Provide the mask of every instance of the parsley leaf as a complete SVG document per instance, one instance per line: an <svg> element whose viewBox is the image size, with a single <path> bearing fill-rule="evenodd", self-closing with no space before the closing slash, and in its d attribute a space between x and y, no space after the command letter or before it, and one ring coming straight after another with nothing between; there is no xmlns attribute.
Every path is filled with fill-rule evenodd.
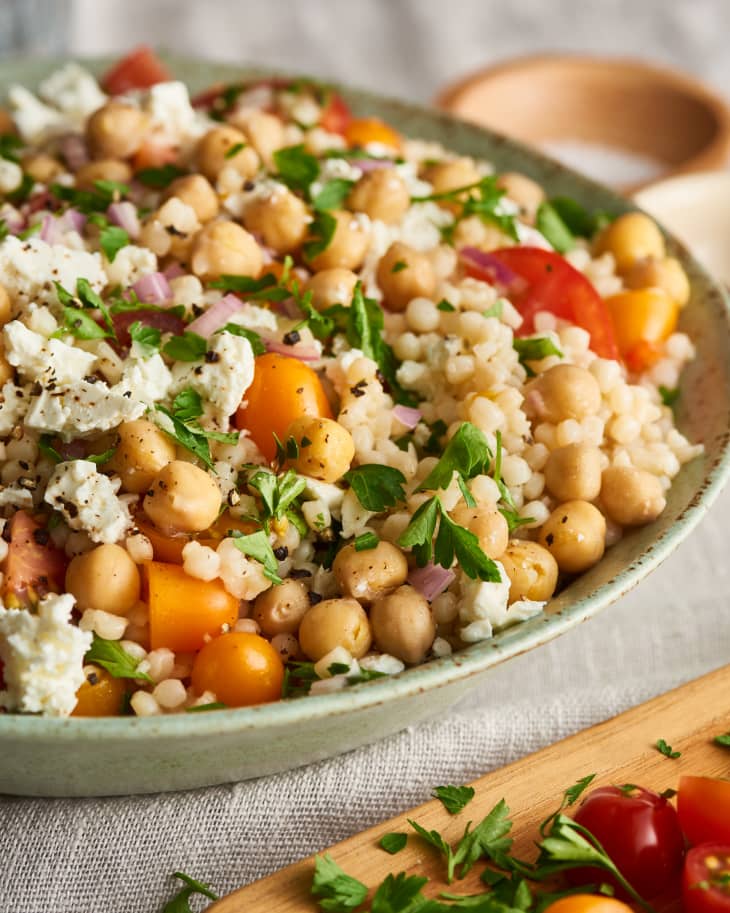
<svg viewBox="0 0 730 913"><path fill-rule="evenodd" d="M318 177L320 170L318 159L305 151L304 143L282 148L273 153L273 158L277 171L276 178L293 190L297 190L307 194L311 183Z"/></svg>
<svg viewBox="0 0 730 913"><path fill-rule="evenodd" d="M337 220L329 212L319 211L309 225L309 239L303 244L302 248L305 260L311 261L329 247L337 227Z"/></svg>
<svg viewBox="0 0 730 913"><path fill-rule="evenodd" d="M728 732L715 737L713 741L715 744L721 747L730 748L730 732Z"/></svg>
<svg viewBox="0 0 730 913"><path fill-rule="evenodd" d="M396 468L378 464L365 464L345 473L344 478L351 486L362 506L367 510L377 513L381 512L405 500L406 495L404 487L406 479L402 472Z"/></svg>
<svg viewBox="0 0 730 913"><path fill-rule="evenodd" d="M173 412L176 418L184 422L188 422L201 416L204 412L200 394L191 387L187 387L180 391L175 397L173 403Z"/></svg>
<svg viewBox="0 0 730 913"><path fill-rule="evenodd" d="M173 877L177 878L183 881L185 885L165 906L160 913L192 913L190 905L188 901L194 894L199 894L211 900L219 900L218 895L216 895L208 885L193 878L182 872L173 872Z"/></svg>
<svg viewBox="0 0 730 913"><path fill-rule="evenodd" d="M599 230L609 223L613 217L601 209L591 213L571 197L553 197L548 201L551 208L570 232L574 235L590 238Z"/></svg>
<svg viewBox="0 0 730 913"><path fill-rule="evenodd" d="M439 517L441 513L441 502L437 497L433 497L421 505L413 515L406 529L397 540L398 544L404 548L411 548L419 566L425 566L432 557L433 549L433 539Z"/></svg>
<svg viewBox="0 0 730 913"><path fill-rule="evenodd" d="M324 855L315 857L315 869L311 891L314 896L319 898L318 903L322 910L328 913L345 913L358 907L365 901L368 891L367 887L356 879L346 874L326 852Z"/></svg>
<svg viewBox="0 0 730 913"><path fill-rule="evenodd" d="M355 538L354 543L355 552L370 550L376 548L380 541L377 535L372 532L365 532Z"/></svg>
<svg viewBox="0 0 730 913"><path fill-rule="evenodd" d="M454 228L459 221L470 216L477 216L484 221L495 225L503 232L515 241L519 240L514 216L499 211L501 201L505 194L496 184L497 178L493 175L488 175L478 181L452 190L411 198L412 203L431 201L446 201L459 204L461 208L453 224L446 228L446 240L453 236Z"/></svg>
<svg viewBox="0 0 730 913"><path fill-rule="evenodd" d="M575 246L575 238L557 210L547 201L543 201L537 209L535 226L552 246L557 251L563 255Z"/></svg>
<svg viewBox="0 0 730 913"><path fill-rule="evenodd" d="M435 830L428 831L415 821L411 819L407 819L408 823L422 839L441 853L446 859L449 872L453 874L454 858L451 846L447 843L439 832ZM452 881L450 876L449 881Z"/></svg>
<svg viewBox="0 0 730 913"><path fill-rule="evenodd" d="M51 185L50 191L58 200L69 203L73 207L86 214L94 212L105 212L109 205L129 193L129 187L125 184L119 182L103 180L96 180L92 190L83 190L58 184Z"/></svg>
<svg viewBox="0 0 730 913"><path fill-rule="evenodd" d="M475 791L472 787L466 786L460 786L448 785L435 788L432 793L433 797L439 799L450 814L454 815L462 811L466 806L474 797Z"/></svg>
<svg viewBox="0 0 730 913"><path fill-rule="evenodd" d="M443 312L453 312L457 309L446 299L442 299L437 305L437 309Z"/></svg>
<svg viewBox="0 0 730 913"><path fill-rule="evenodd" d="M237 548L244 554L260 562L263 566L265 576L275 584L282 584L282 580L278 575L278 563L267 535L262 529L252 534L244 535L237 531L233 531L233 541Z"/></svg>
<svg viewBox="0 0 730 913"><path fill-rule="evenodd" d="M512 822L509 817L509 810L503 798L474 829L470 830L468 825L462 838L459 843L453 856L453 864L449 868L449 882L457 866L461 866L459 877L464 878L476 861L485 856L505 868L506 858L512 846L512 839L507 836L512 828Z"/></svg>
<svg viewBox="0 0 730 913"><path fill-rule="evenodd" d="M7 223L5 219L0 219L0 241L4 240L9 234L9 229Z"/></svg>
<svg viewBox="0 0 730 913"><path fill-rule="evenodd" d="M523 366L527 367L526 362L533 361L537 361L552 355L555 355L562 358L563 354L550 337L533 337L524 339L516 338L513 341L513 347L517 352L519 357L519 361Z"/></svg>
<svg viewBox="0 0 730 913"><path fill-rule="evenodd" d="M681 752L673 750L671 746L663 739L660 739L656 742L655 747L661 754L670 759L677 759L681 756Z"/></svg>
<svg viewBox="0 0 730 913"><path fill-rule="evenodd" d="M63 311L63 325L51 335L54 339L67 334L73 335L77 339L85 340L106 338L112 335L81 309L73 306L64 306Z"/></svg>
<svg viewBox="0 0 730 913"><path fill-rule="evenodd" d="M226 332L232 335L248 339L252 349L254 356L264 354L267 350L261 336L257 332L233 323L227 323L218 333Z"/></svg>
<svg viewBox="0 0 730 913"><path fill-rule="evenodd" d="M312 201L312 205L315 210L320 212L330 210L342 209L346 198L354 185L354 181L341 178L336 178L327 182L322 188L314 197Z"/></svg>
<svg viewBox="0 0 730 913"><path fill-rule="evenodd" d="M20 160L18 152L23 146L23 142L17 135L10 133L0 134L0 157L18 164Z"/></svg>
<svg viewBox="0 0 730 913"><path fill-rule="evenodd" d="M312 662L304 662L288 661L284 667L284 678L282 684L282 698L298 697L308 694L312 684L319 679Z"/></svg>
<svg viewBox="0 0 730 913"><path fill-rule="evenodd" d="M184 331L181 336L173 336L164 346L162 350L165 355L174 360L188 362L198 361L203 359L207 350L207 343L205 339L196 333L188 331Z"/></svg>
<svg viewBox="0 0 730 913"><path fill-rule="evenodd" d="M227 709L227 705L222 702L216 701L209 703L187 707L185 712L190 713L206 712L221 709Z"/></svg>
<svg viewBox="0 0 730 913"><path fill-rule="evenodd" d="M394 855L404 849L407 843L407 834L403 833L394 832L383 835L378 844L381 848L391 855Z"/></svg>
<svg viewBox="0 0 730 913"><path fill-rule="evenodd" d="M112 263L120 249L126 246L131 242L127 231L118 226L109 224L101 228L100 236L99 240L100 246L108 261Z"/></svg>
<svg viewBox="0 0 730 913"><path fill-rule="evenodd" d="M246 147L246 143L242 142L238 142L231 146L224 154L224 159L231 159L233 158Z"/></svg>
<svg viewBox="0 0 730 913"><path fill-rule="evenodd" d="M422 483L418 486L417 491L445 489L450 485L455 471L462 479L467 480L486 471L491 461L491 452L485 436L476 426L469 422L464 422L447 444L442 456L437 464Z"/></svg>
<svg viewBox="0 0 730 913"><path fill-rule="evenodd" d="M418 913L437 913L448 910L442 905L427 901L420 891L429 879L422 876L409 876L404 871L397 875L389 874L380 885L373 898L371 909L371 913Z"/></svg>
<svg viewBox="0 0 730 913"><path fill-rule="evenodd" d="M139 321L134 321L129 328L129 334L132 341L136 346L141 356L145 358L154 354L159 350L161 339L161 331L156 328L148 326Z"/></svg>
<svg viewBox="0 0 730 913"><path fill-rule="evenodd" d="M114 678L130 678L149 682L153 681L146 673L137 671L139 661L126 652L119 642L104 639L94 634L92 645L84 657L85 663L92 663L100 666L110 673Z"/></svg>
<svg viewBox="0 0 730 913"><path fill-rule="evenodd" d="M658 388L663 404L671 408L677 401L680 395L680 391L679 388L670 389L662 385Z"/></svg>
<svg viewBox="0 0 730 913"><path fill-rule="evenodd" d="M291 296L291 291L279 283L276 276L272 273L267 273L256 280L252 277L232 274L223 274L220 278L209 283L209 287L240 294L250 301L257 300L276 302L285 300Z"/></svg>
<svg viewBox="0 0 730 913"><path fill-rule="evenodd" d="M164 189L177 178L185 174L185 170L173 164L169 163L159 167L154 167L142 169L135 174L135 178L148 187L156 189Z"/></svg>
<svg viewBox="0 0 730 913"><path fill-rule="evenodd" d="M270 470L262 469L255 472L248 480L248 485L259 493L262 499L266 520L272 519L277 520L285 516L305 489L307 481L290 468L282 475L278 476Z"/></svg>
<svg viewBox="0 0 730 913"><path fill-rule="evenodd" d="M201 429L192 429L165 407L157 403L155 409L165 415L172 425L171 431L163 425L163 430L172 437L182 446L193 454L210 469L213 469L213 463L207 438Z"/></svg>

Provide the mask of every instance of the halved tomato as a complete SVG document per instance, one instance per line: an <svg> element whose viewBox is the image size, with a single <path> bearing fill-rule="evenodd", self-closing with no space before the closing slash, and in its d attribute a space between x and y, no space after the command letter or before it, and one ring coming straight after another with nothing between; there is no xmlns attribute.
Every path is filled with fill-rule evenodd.
<svg viewBox="0 0 730 913"><path fill-rule="evenodd" d="M147 88L158 83L171 80L172 76L168 69L157 57L150 47L146 45L141 45L124 57L101 78L100 83L103 89L111 95L118 95L130 90Z"/></svg>
<svg viewBox="0 0 730 913"><path fill-rule="evenodd" d="M328 132L333 133L345 134L348 127L352 120L352 114L349 107L340 94L334 91L329 91L327 97L320 119L320 126Z"/></svg>
<svg viewBox="0 0 730 913"><path fill-rule="evenodd" d="M682 900L685 913L730 913L730 844L704 844L691 850L686 857L682 888Z"/></svg>
<svg viewBox="0 0 730 913"><path fill-rule="evenodd" d="M610 314L603 300L589 280L557 253L533 247L520 246L490 251L490 255L523 281L518 288L508 291L508 296L523 318L523 323L516 335L524 336L534 332L534 317L540 311L547 311L584 329L590 334L592 350L601 357L618 360L619 354ZM490 271L469 263L465 269L469 275L494 284L494 276Z"/></svg>
<svg viewBox="0 0 730 913"><path fill-rule="evenodd" d="M705 777L681 776L678 794L678 810L681 827L688 840L693 844L709 842L718 842L730 844L730 781Z"/></svg>
<svg viewBox="0 0 730 913"><path fill-rule="evenodd" d="M44 519L36 519L23 510L18 510L10 521L10 538L8 554L5 564L5 576L4 589L6 601L11 604L28 605L50 592L62 592L67 562L65 554L53 544Z"/></svg>

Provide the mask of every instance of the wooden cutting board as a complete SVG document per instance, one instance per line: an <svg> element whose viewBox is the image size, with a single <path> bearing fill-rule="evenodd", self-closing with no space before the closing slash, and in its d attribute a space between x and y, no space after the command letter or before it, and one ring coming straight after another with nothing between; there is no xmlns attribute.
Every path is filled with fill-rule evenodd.
<svg viewBox="0 0 730 913"><path fill-rule="evenodd" d="M439 830L450 843L459 840L467 820L479 821L504 797L514 820L515 854L533 858L537 824L556 808L565 789L589 773L597 774L592 786L631 782L660 791L676 787L681 773L730 777L730 752L713 744L713 737L730 730L730 665L482 777L472 784L477 794L464 812L451 817L437 799L354 836L326 850L347 873L375 889L390 872L427 875L432 880L423 891L431 896L448 889L463 894L484 891L479 875L482 867L477 865L466 879L445 885L443 859L416 836L409 837L406 849L391 857L376 845L383 835L390 832L413 833L406 820L411 817L427 829ZM319 909L310 892L315 857L310 857L227 895L207 909L209 913L312 913ZM660 738L682 753L678 760L667 759L653 747ZM396 789L398 771L394 771L393 782Z"/></svg>

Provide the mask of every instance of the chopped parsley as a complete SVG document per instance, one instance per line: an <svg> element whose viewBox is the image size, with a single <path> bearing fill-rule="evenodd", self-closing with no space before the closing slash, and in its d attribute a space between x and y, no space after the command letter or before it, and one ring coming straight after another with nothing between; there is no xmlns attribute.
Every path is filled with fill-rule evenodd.
<svg viewBox="0 0 730 913"><path fill-rule="evenodd" d="M173 164L168 163L160 167L154 167L142 169L135 174L135 178L148 187L156 189L162 189L166 188L176 179L186 174L185 170Z"/></svg>
<svg viewBox="0 0 730 913"><path fill-rule="evenodd" d="M342 209L346 199L355 183L354 181L342 178L336 178L327 182L316 195L312 198L312 205L315 210L319 212Z"/></svg>
<svg viewBox="0 0 730 913"><path fill-rule="evenodd" d="M365 532L354 539L354 547L357 552L375 549L380 541L376 534L372 532Z"/></svg>
<svg viewBox="0 0 730 913"><path fill-rule="evenodd" d="M445 240L452 243L454 229L459 222L470 216L477 216L483 221L494 225L515 241L519 240L514 216L500 211L500 205L505 192L496 185L496 176L488 175L476 182L452 190L411 198L412 203L431 201L445 201L459 204L460 210L453 223L444 230Z"/></svg>
<svg viewBox="0 0 730 913"><path fill-rule="evenodd" d="M544 336L545 337L518 338L514 338L513 343L513 347L518 354L519 361L527 370L529 375L534 375L527 363L531 361L538 361L552 355L562 358L563 354L550 337Z"/></svg>
<svg viewBox="0 0 730 913"><path fill-rule="evenodd" d="M407 843L408 835L404 833L393 832L385 834L379 841L378 845L390 855L394 855L404 849Z"/></svg>
<svg viewBox="0 0 730 913"><path fill-rule="evenodd" d="M396 261L391 269L391 273L395 274L407 269L409 265L405 262L407 261L400 260Z"/></svg>
<svg viewBox="0 0 730 913"><path fill-rule="evenodd" d="M20 160L18 153L20 149L22 149L24 144L20 138L14 134L8 133L0 135L0 158L19 164Z"/></svg>
<svg viewBox="0 0 730 913"><path fill-rule="evenodd" d="M99 243L101 248L107 259L110 263L114 262L116 256L119 251L130 243L130 239L127 231L117 225L106 224L100 229Z"/></svg>
<svg viewBox="0 0 730 913"><path fill-rule="evenodd" d="M680 389L678 388L671 389L661 385L658 388L663 404L671 408L678 401L680 394Z"/></svg>
<svg viewBox="0 0 730 913"><path fill-rule="evenodd" d="M450 814L455 815L462 811L474 797L475 791L471 786L461 786L447 785L434 788L432 795L433 797L439 799Z"/></svg>
<svg viewBox="0 0 730 913"><path fill-rule="evenodd" d="M309 226L309 239L304 243L302 248L305 260L311 261L328 248L334 236L337 226L337 219L327 211L318 211Z"/></svg>
<svg viewBox="0 0 730 913"><path fill-rule="evenodd" d="M103 667L113 678L126 678L153 682L147 673L138 671L139 661L126 652L119 642L104 639L95 634L92 643L84 658L84 663L91 663Z"/></svg>
<svg viewBox="0 0 730 913"><path fill-rule="evenodd" d="M454 312L456 309L454 305L450 303L447 299L442 299L437 305L437 309L443 312Z"/></svg>
<svg viewBox="0 0 730 913"><path fill-rule="evenodd" d="M563 254L571 250L575 245L575 237L558 212L550 202L544 200L537 209L535 226L557 252Z"/></svg>
<svg viewBox="0 0 730 913"><path fill-rule="evenodd" d="M224 159L231 159L233 158L246 147L246 143L242 142L239 142L232 145L224 154Z"/></svg>
<svg viewBox="0 0 730 913"><path fill-rule="evenodd" d="M718 746L726 748L730 748L730 732L728 732L723 734L716 736L713 741Z"/></svg>
<svg viewBox="0 0 730 913"><path fill-rule="evenodd" d="M232 530L232 537L235 545L241 552L262 564L264 574L273 584L279 584L283 582L278 573L278 563L267 534L262 529L247 536L236 530Z"/></svg>
<svg viewBox="0 0 730 913"><path fill-rule="evenodd" d="M185 712L190 713L194 713L205 712L222 709L227 709L227 705L225 703L218 701L187 707Z"/></svg>
<svg viewBox="0 0 730 913"><path fill-rule="evenodd" d="M659 739L655 745L656 750L666 757L674 760L681 757L681 752L673 750L671 746L663 739Z"/></svg>
<svg viewBox="0 0 730 913"><path fill-rule="evenodd" d="M297 506L297 501L306 487L306 480L291 469L280 475L266 469L258 469L248 479L248 486L254 490L260 495L263 506L263 518L265 527L268 531L270 520L278 520L289 515Z"/></svg>
<svg viewBox="0 0 730 913"><path fill-rule="evenodd" d="M560 196L549 199L548 204L567 230L573 235L589 238L612 221L614 216L602 210L591 212L584 208L580 203L569 197Z"/></svg>
<svg viewBox="0 0 730 913"><path fill-rule="evenodd" d="M318 900L321 909L327 913L346 913L357 908L365 901L368 891L367 887L361 882L345 873L326 852L324 855L315 857L315 870L313 878L311 892Z"/></svg>
<svg viewBox="0 0 730 913"><path fill-rule="evenodd" d="M129 187L125 184L119 182L104 180L96 180L92 190L84 190L53 183L50 189L51 193L59 200L84 213L104 213L109 205L125 196L129 193Z"/></svg>
<svg viewBox="0 0 730 913"><path fill-rule="evenodd" d="M405 500L406 495L404 488L406 479L402 472L394 467L378 464L365 464L345 473L344 478L351 486L361 505L367 510L377 513L381 512Z"/></svg>
<svg viewBox="0 0 730 913"><path fill-rule="evenodd" d="M418 487L416 491L422 491L439 489L444 490L449 487L455 472L464 482L479 474L486 472L491 462L492 456L489 446L484 435L476 426L469 422L464 422L447 444L440 459L435 467Z"/></svg>
<svg viewBox="0 0 730 913"><path fill-rule="evenodd" d="M207 349L207 344L205 339L199 335L189 331L185 331L179 336L173 336L164 346L162 350L165 355L174 360L179 361L190 362L202 360L205 356Z"/></svg>
<svg viewBox="0 0 730 913"><path fill-rule="evenodd" d="M133 344L135 344L136 349L143 358L147 358L158 352L161 344L161 331L156 328L148 326L139 321L134 321L129 328L129 334Z"/></svg>
<svg viewBox="0 0 730 913"><path fill-rule="evenodd" d="M264 354L267 350L260 334L252 330L233 323L227 323L218 333L226 332L232 335L248 339L252 349L254 356Z"/></svg>
<svg viewBox="0 0 730 913"><path fill-rule="evenodd" d="M308 195L311 183L316 180L320 172L320 168L318 159L306 151L303 143L292 146L281 148L273 153L273 159L277 172L275 177L291 189Z"/></svg>
<svg viewBox="0 0 730 913"><path fill-rule="evenodd" d="M214 466L210 451L209 439L228 444L236 444L240 435L237 431L228 433L207 430L194 420L203 414L202 400L199 394L191 388L185 388L174 398L172 411L158 403L155 409L166 417L171 426L161 422L162 430L175 439L179 444L192 453L205 464L207 468L213 470Z"/></svg>
<svg viewBox="0 0 730 913"><path fill-rule="evenodd" d="M248 276L225 274L218 279L209 283L210 287L242 295L249 301L260 300L272 302L279 302L291 297L291 291L280 283L276 276L272 273L268 273L257 279Z"/></svg>

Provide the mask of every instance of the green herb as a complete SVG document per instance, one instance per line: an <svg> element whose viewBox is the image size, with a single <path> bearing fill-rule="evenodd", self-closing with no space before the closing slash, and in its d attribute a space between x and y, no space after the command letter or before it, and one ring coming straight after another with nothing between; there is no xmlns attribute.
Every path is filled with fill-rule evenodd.
<svg viewBox="0 0 730 913"><path fill-rule="evenodd" d="M368 891L365 885L345 873L326 852L324 855L315 857L315 870L313 878L311 893L318 898L318 903L321 909L327 913L346 913L357 908L365 901Z"/></svg>
<svg viewBox="0 0 730 913"><path fill-rule="evenodd" d="M303 144L280 148L272 154L277 173L275 177L290 188L308 194L310 185L317 179L320 169L318 158L306 152Z"/></svg>
<svg viewBox="0 0 730 913"><path fill-rule="evenodd" d="M431 432L423 447L424 453L432 455L442 452L441 439L444 437L448 429L446 424L443 420L439 419L429 426Z"/></svg>
<svg viewBox="0 0 730 913"><path fill-rule="evenodd" d="M499 298L491 307L482 312L482 316L486 318L493 317L501 319L504 307L504 299Z"/></svg>
<svg viewBox="0 0 730 913"><path fill-rule="evenodd" d="M268 520L278 520L285 516L295 503L306 487L306 480L290 469L280 476L269 470L262 469L255 472L248 480L248 485L260 494L264 507L264 516L268 527Z"/></svg>
<svg viewBox="0 0 730 913"><path fill-rule="evenodd" d="M398 260L393 266L391 270L393 274L400 272L408 268L408 264L402 260Z"/></svg>
<svg viewBox="0 0 730 913"><path fill-rule="evenodd" d="M730 748L730 732L728 732L715 737L713 741L715 744L721 747Z"/></svg>
<svg viewBox="0 0 730 913"><path fill-rule="evenodd" d="M371 550L377 547L380 541L377 535L372 532L365 532L354 539L354 547L356 552Z"/></svg>
<svg viewBox="0 0 730 913"><path fill-rule="evenodd" d="M451 847L445 840L439 832L435 830L427 830L415 821L411 819L407 819L408 823L421 838L445 857L448 870L451 874L448 882L452 881L454 864L453 859L453 852Z"/></svg>
<svg viewBox="0 0 730 913"><path fill-rule="evenodd" d="M73 335L75 338L85 340L106 338L112 335L102 327L91 317L78 307L65 306L63 310L63 322L60 328L52 334L52 338L58 338L67 334Z"/></svg>
<svg viewBox="0 0 730 913"><path fill-rule="evenodd" d="M156 189L163 189L167 187L177 178L182 176L186 173L185 170L173 164L168 163L160 167L146 168L136 172L135 178L148 187Z"/></svg>
<svg viewBox="0 0 730 913"><path fill-rule="evenodd" d="M233 323L227 323L218 333L226 332L232 335L248 339L252 349L254 356L264 354L267 350L261 336L257 332Z"/></svg>
<svg viewBox="0 0 730 913"><path fill-rule="evenodd" d="M671 408L677 401L680 395L680 389L678 388L671 389L661 385L658 387L663 404Z"/></svg>
<svg viewBox="0 0 730 913"><path fill-rule="evenodd" d="M329 247L337 227L337 220L328 212L319 210L309 226L309 239L304 243L302 248L305 259L310 262Z"/></svg>
<svg viewBox="0 0 730 913"><path fill-rule="evenodd" d="M314 669L314 664L310 662L302 662L290 661L285 664L284 671L284 676L282 686L282 698L298 697L308 694L313 683L320 679Z"/></svg>
<svg viewBox="0 0 730 913"><path fill-rule="evenodd" d="M471 787L467 786L460 786L448 785L435 788L432 793L433 797L439 799L450 814L454 815L462 811L473 798L475 794L475 790Z"/></svg>
<svg viewBox="0 0 730 913"><path fill-rule="evenodd" d="M387 677L389 674L380 671L362 668L355 674L348 676L348 683L352 685Z"/></svg>
<svg viewBox="0 0 730 913"><path fill-rule="evenodd" d="M457 846L448 869L448 879L450 883L458 865L461 867L459 877L464 878L479 859L485 857L506 868L507 863L506 859L512 845L512 840L508 835L513 827L509 815L509 810L503 798L474 829L470 830L468 825L462 838Z"/></svg>
<svg viewBox="0 0 730 913"><path fill-rule="evenodd" d="M583 237L590 238L599 230L612 221L613 216L601 210L591 213L575 200L567 197L554 197L548 201L550 206L571 234Z"/></svg>
<svg viewBox="0 0 730 913"><path fill-rule="evenodd" d="M126 246L131 242L128 234L123 228L113 225L107 225L101 228L99 242L102 250L110 263L114 261L119 250Z"/></svg>
<svg viewBox="0 0 730 913"><path fill-rule="evenodd" d="M457 309L448 300L442 299L437 305L437 309L443 312L453 312Z"/></svg>
<svg viewBox="0 0 730 913"><path fill-rule="evenodd" d="M159 329L145 325L139 321L135 321L130 325L129 330L130 337L142 357L147 358L159 351L161 340L161 332Z"/></svg>
<svg viewBox="0 0 730 913"><path fill-rule="evenodd" d="M235 545L243 554L253 558L263 565L264 574L273 584L279 584L283 582L278 573L278 563L267 535L263 530L247 535L243 535L237 531L233 531L233 540Z"/></svg>
<svg viewBox="0 0 730 913"><path fill-rule="evenodd" d="M186 708L186 713L195 713L204 712L227 708L227 704L217 701L199 705L193 706Z"/></svg>
<svg viewBox="0 0 730 913"><path fill-rule="evenodd" d="M434 468L416 490L421 491L439 489L443 490L449 487L455 472L465 481L487 471L492 455L484 434L471 422L464 422L447 444L442 456Z"/></svg>
<svg viewBox="0 0 730 913"><path fill-rule="evenodd" d="M308 291L300 296L298 283L294 282L291 288L291 296L305 317L290 330L299 331L306 325L317 339L324 340L329 338L332 334L336 323L327 312L336 310L337 306L321 312L312 306L313 291Z"/></svg>
<svg viewBox="0 0 730 913"><path fill-rule="evenodd" d="M196 333L188 331L184 331L182 335L172 337L164 346L162 350L165 355L174 360L178 361L191 362L198 361L203 359L207 350L207 344L205 339Z"/></svg>
<svg viewBox="0 0 730 913"><path fill-rule="evenodd" d="M312 205L315 210L320 212L330 210L338 210L343 208L346 198L354 185L354 181L341 178L336 178L327 182L315 196L312 201Z"/></svg>
<svg viewBox="0 0 730 913"><path fill-rule="evenodd" d="M381 848L391 855L394 855L404 849L407 843L408 836L404 833L393 832L383 835L378 844Z"/></svg>
<svg viewBox="0 0 730 913"><path fill-rule="evenodd" d="M557 211L547 200L539 205L536 215L535 226L552 246L556 250L563 255L575 246L575 239L572 233Z"/></svg>
<svg viewBox="0 0 730 913"><path fill-rule="evenodd" d="M116 338L115 331L109 308L97 293L93 289L88 281L84 278L77 278L76 289L77 297L85 308L99 310L112 338Z"/></svg>
<svg viewBox="0 0 730 913"><path fill-rule="evenodd" d="M23 146L22 140L14 134L7 133L0 135L0 157L9 161L15 162L17 164L21 161L18 152Z"/></svg>
<svg viewBox="0 0 730 913"><path fill-rule="evenodd" d="M514 216L499 211L501 201L505 194L496 184L496 176L488 175L474 183L448 191L410 198L412 203L431 201L446 201L460 204L460 211L453 224L449 226L446 232L446 240L452 240L454 228L462 220L470 216L477 216L485 222L496 225L501 231L517 242L519 239Z"/></svg>
<svg viewBox="0 0 730 913"><path fill-rule="evenodd" d="M172 425L172 430L162 425L163 430L177 441L183 447L192 453L211 470L214 468L207 437L205 432L198 428L192 428L173 414L170 410L158 403L155 409L165 415Z"/></svg>
<svg viewBox="0 0 730 913"><path fill-rule="evenodd" d="M371 913L430 913L445 913L449 909L426 899L421 892L422 887L427 883L428 879L420 876L410 876L402 872L397 875L389 874L381 884L373 897Z"/></svg>
<svg viewBox="0 0 730 913"><path fill-rule="evenodd" d="M243 142L238 142L231 146L224 154L224 159L229 159L233 158L240 152L245 148L246 144Z"/></svg>
<svg viewBox="0 0 730 913"><path fill-rule="evenodd" d="M22 240L25 240L35 235L40 233L42 226L42 222L35 222L30 225L23 231L16 236Z"/></svg>
<svg viewBox="0 0 730 913"><path fill-rule="evenodd" d="M152 682L150 676L143 672L138 672L139 661L126 652L118 641L105 640L94 633L92 645L86 654L84 659L85 663L92 663L100 666L110 673L114 678L127 678Z"/></svg>
<svg viewBox="0 0 730 913"><path fill-rule="evenodd" d="M555 355L562 358L563 354L557 347L554 342L550 337L535 337L524 339L515 338L513 341L513 347L518 354L520 363L527 368L527 362L541 360L549 356Z"/></svg>
<svg viewBox="0 0 730 913"><path fill-rule="evenodd" d="M193 878L182 872L174 872L172 877L177 878L183 881L185 885L163 908L162 913L193 913L188 900L193 896L198 894L215 901L219 899L208 885Z"/></svg>
<svg viewBox="0 0 730 913"><path fill-rule="evenodd" d="M344 478L350 485L355 493L361 505L366 509L375 513L379 513L405 500L406 496L404 486L407 480L401 471L395 468L379 464L365 464L345 473Z"/></svg>
<svg viewBox="0 0 730 913"><path fill-rule="evenodd" d="M129 188L126 184L112 181L96 180L92 190L83 190L58 184L53 184L50 189L51 193L59 200L68 203L74 208L84 213L105 212L111 203L129 194Z"/></svg>
<svg viewBox="0 0 730 913"><path fill-rule="evenodd" d="M53 436L50 434L42 434L39 439L38 443L38 447L41 453L48 458L57 463L67 459L52 446ZM94 463L98 465L102 465L110 460L116 451L115 446L99 454L92 454L80 458Z"/></svg>
<svg viewBox="0 0 730 913"><path fill-rule="evenodd" d="M681 752L673 750L671 746L663 739L659 739L656 743L655 747L661 754L670 759L677 759L681 757Z"/></svg>
<svg viewBox="0 0 730 913"><path fill-rule="evenodd" d="M85 456L83 459L94 463L98 465L103 465L111 459L115 453L117 448L113 447L99 454L93 454Z"/></svg>
<svg viewBox="0 0 730 913"><path fill-rule="evenodd" d="M5 200L17 206L26 201L30 195L35 185L35 181L28 173L23 172L21 182L19 186L11 192L5 194Z"/></svg>
<svg viewBox="0 0 730 913"><path fill-rule="evenodd" d="M191 387L187 387L180 391L175 397L173 403L173 413L175 417L184 422L193 420L201 416L204 412L201 395Z"/></svg>
<svg viewBox="0 0 730 913"><path fill-rule="evenodd" d="M291 291L282 285L273 273L268 273L258 279L247 276L228 274L223 274L220 278L209 283L210 287L236 293L241 295L250 301L261 300L273 302L279 302L291 297Z"/></svg>
<svg viewBox="0 0 730 913"><path fill-rule="evenodd" d="M0 219L0 241L4 240L8 236L9 230L7 223L4 219Z"/></svg>

